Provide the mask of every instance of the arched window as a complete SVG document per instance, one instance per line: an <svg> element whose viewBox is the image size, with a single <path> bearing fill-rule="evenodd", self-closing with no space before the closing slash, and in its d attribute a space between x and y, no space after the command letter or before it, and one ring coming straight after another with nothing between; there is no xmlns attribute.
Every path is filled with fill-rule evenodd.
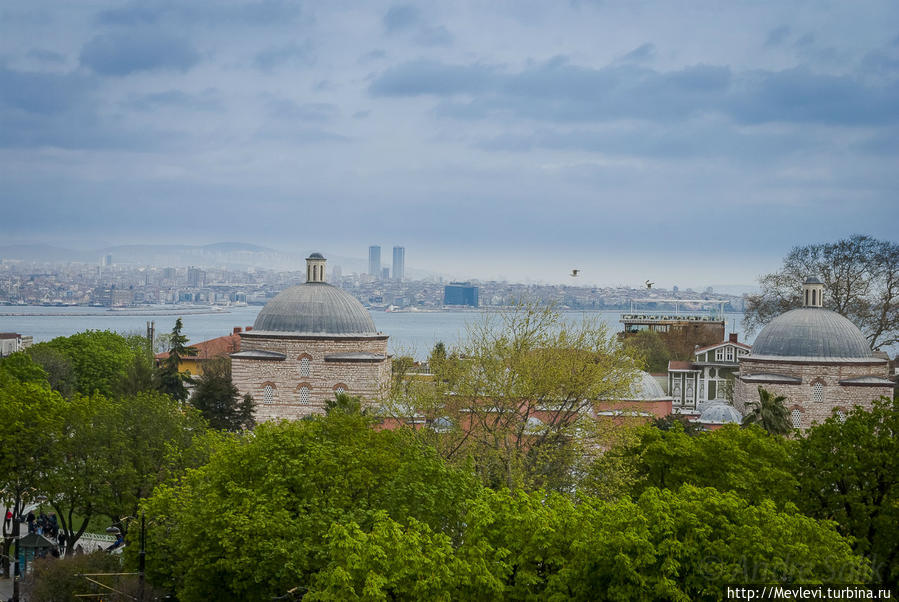
<svg viewBox="0 0 899 602"><path fill-rule="evenodd" d="M791 413L792 426L797 429L801 428L802 413L800 409L793 409Z"/></svg>
<svg viewBox="0 0 899 602"><path fill-rule="evenodd" d="M333 387L333 389L335 396L339 394L342 394L347 392L347 388L345 384L341 383L339 383Z"/></svg>
<svg viewBox="0 0 899 602"><path fill-rule="evenodd" d="M846 421L847 415L846 417L846 412L841 408L837 408L835 411L835 415L836 415L840 423L844 423Z"/></svg>
<svg viewBox="0 0 899 602"><path fill-rule="evenodd" d="M823 384L820 382L818 382L813 385L813 389L812 396L814 402L820 403L824 401Z"/></svg>
<svg viewBox="0 0 899 602"><path fill-rule="evenodd" d="M310 402L311 391L309 387L304 386L299 388L298 393L298 400L300 404L309 404Z"/></svg>
<svg viewBox="0 0 899 602"><path fill-rule="evenodd" d="M309 357L305 356L300 359L300 376L305 377L309 377L311 372L311 362Z"/></svg>
<svg viewBox="0 0 899 602"><path fill-rule="evenodd" d="M270 385L266 385L263 390L263 404L270 404L274 403L274 388Z"/></svg>

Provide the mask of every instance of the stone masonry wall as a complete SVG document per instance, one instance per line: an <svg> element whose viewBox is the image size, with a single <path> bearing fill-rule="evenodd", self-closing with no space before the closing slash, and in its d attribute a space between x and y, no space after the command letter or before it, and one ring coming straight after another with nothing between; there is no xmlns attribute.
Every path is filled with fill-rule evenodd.
<svg viewBox="0 0 899 602"><path fill-rule="evenodd" d="M739 372L743 375L770 373L802 378L801 384L796 385L744 382L738 378L735 383L734 405L743 414L747 414L747 404L758 401L758 389L760 385L775 396L782 395L787 398L785 405L790 412L797 408L801 413L801 429L804 430L831 417L834 411L839 409L847 413L855 406L872 407L873 401L882 396L892 397L893 391L891 386L862 386L840 385L840 380L864 376L888 377L888 367L886 362L876 365L846 363L820 364L807 364L784 362L754 361L750 358L741 358ZM822 384L823 401L814 401L814 387L817 382Z"/></svg>
<svg viewBox="0 0 899 602"><path fill-rule="evenodd" d="M340 353L365 352L387 356L387 337L376 337L353 339L310 339L279 337L246 336L241 339L241 351L262 350L283 353L288 357L282 361L232 359L232 378L241 395L249 392L256 402L256 418L258 422L281 419L298 419L311 414L323 413L326 401L334 398L336 388L342 387L347 394L359 397L365 401L377 401L387 389L391 373L391 362L389 358L375 362L343 361L337 362L324 360L325 355ZM273 404L264 403L264 389L267 384L274 388ZM300 360L304 357L310 358L309 376L302 376ZM309 388L309 403L300 402L300 389Z"/></svg>

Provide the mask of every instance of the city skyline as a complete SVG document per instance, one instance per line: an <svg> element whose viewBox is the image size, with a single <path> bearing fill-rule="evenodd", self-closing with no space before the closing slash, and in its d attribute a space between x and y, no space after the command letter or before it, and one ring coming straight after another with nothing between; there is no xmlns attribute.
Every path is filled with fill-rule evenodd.
<svg viewBox="0 0 899 602"><path fill-rule="evenodd" d="M86 250L142 242L208 244L232 239L299 254L312 248L357 258L361 240L399 241L415 255L409 269L421 267L456 278L562 282L577 268L584 283L753 284L759 275L773 271L793 246L836 240L858 233L895 241L899 99L899 5L885 0L845 4L696 2L683 7L661 2L465 3L429 5L377 2L358 7L273 0L98 2L88 6L39 0L6 2L0 27L0 236L5 244L43 243Z"/></svg>

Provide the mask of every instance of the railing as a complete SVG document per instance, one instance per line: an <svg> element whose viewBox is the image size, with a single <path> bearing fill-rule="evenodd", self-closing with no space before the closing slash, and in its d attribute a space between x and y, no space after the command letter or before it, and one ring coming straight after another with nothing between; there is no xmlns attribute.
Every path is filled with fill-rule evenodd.
<svg viewBox="0 0 899 602"><path fill-rule="evenodd" d="M698 314L694 315L674 314L649 314L622 314L620 321L625 322L689 322L693 321L710 322L723 322L723 318L712 315L708 315Z"/></svg>

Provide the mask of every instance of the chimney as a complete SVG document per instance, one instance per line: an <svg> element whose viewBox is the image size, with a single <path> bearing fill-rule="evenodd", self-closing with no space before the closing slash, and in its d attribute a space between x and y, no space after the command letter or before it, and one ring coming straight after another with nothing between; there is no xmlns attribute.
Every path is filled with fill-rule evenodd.
<svg viewBox="0 0 899 602"><path fill-rule="evenodd" d="M246 326L244 330L244 332L248 332L254 329L253 328L252 326Z"/></svg>
<svg viewBox="0 0 899 602"><path fill-rule="evenodd" d="M231 334L235 335L241 332L242 330L242 328L238 326L233 328L233 333Z"/></svg>
<svg viewBox="0 0 899 602"><path fill-rule="evenodd" d="M730 333L729 338L729 342L733 343L737 343L738 341L738 333Z"/></svg>

